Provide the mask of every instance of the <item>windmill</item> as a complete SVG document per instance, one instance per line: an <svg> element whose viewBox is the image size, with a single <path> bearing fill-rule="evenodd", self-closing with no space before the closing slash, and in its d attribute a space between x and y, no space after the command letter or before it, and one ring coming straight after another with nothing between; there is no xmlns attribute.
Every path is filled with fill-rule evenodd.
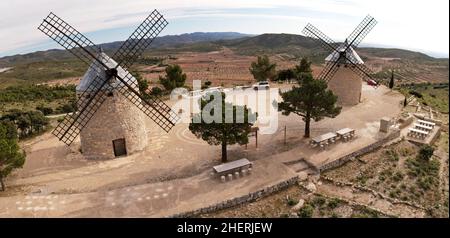
<svg viewBox="0 0 450 238"><path fill-rule="evenodd" d="M374 86L378 85L377 81L372 78L370 69L366 67L361 59L356 52L355 49L367 35L377 23L375 19L369 15L364 18L364 19L347 38L344 43L338 44L315 27L308 22L307 26L303 29L302 33L309 37L318 39L320 42L322 47L330 53L325 60L326 63L318 78L327 82L329 87L338 97L338 103L342 105L354 105L359 103L361 99L362 82L361 79Z"/></svg>
<svg viewBox="0 0 450 238"><path fill-rule="evenodd" d="M111 58L99 47L74 28L53 13L49 14L37 28L90 67L77 87L77 111L67 115L63 119L52 132L58 139L68 145L72 144L76 137L80 134L81 144L81 149L84 155L95 157L112 157L128 154L143 148L147 142L145 128L141 114L149 117L165 131L169 132L178 120L178 116L160 98L140 93L137 80L127 71L168 23L158 11L154 10L137 28L113 55L117 62Z"/></svg>

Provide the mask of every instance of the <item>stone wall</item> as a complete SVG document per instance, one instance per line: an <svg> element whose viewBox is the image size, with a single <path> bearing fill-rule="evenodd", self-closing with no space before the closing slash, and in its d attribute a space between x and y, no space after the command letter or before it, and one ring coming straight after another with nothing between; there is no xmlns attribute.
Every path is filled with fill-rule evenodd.
<svg viewBox="0 0 450 238"><path fill-rule="evenodd" d="M413 122L414 118L413 116L408 116L407 118L403 118L399 119L399 124L400 122L399 129L403 129L410 125Z"/></svg>
<svg viewBox="0 0 450 238"><path fill-rule="evenodd" d="M338 96L338 104L345 106L354 105L358 104L361 100L362 82L361 78L350 69L347 67L354 67L350 66L344 67L342 64L333 77L328 83L328 88L333 91L334 94Z"/></svg>
<svg viewBox="0 0 450 238"><path fill-rule="evenodd" d="M207 207L201 208L195 210L177 214L170 216L175 218L194 217L205 213L209 213L236 206L242 204L255 201L256 200L267 196L274 193L285 189L289 187L298 183L298 176L295 176L288 179L271 186L268 186L257 191L238 197L230 199L211 205Z"/></svg>
<svg viewBox="0 0 450 238"><path fill-rule="evenodd" d="M81 146L82 154L89 159L109 159L115 157L112 140L124 138L128 155L144 149L148 142L147 135L143 113L124 96L116 90L111 94L105 94L101 96L105 99L101 105L80 133ZM95 104L95 101L102 97L98 94L91 105ZM81 103L89 99L87 97L86 100L81 100ZM78 93L77 97L80 97L80 93Z"/></svg>
<svg viewBox="0 0 450 238"><path fill-rule="evenodd" d="M344 164L349 161L349 160L368 153L373 151L381 147L386 143L400 136L400 130L393 130L389 135L382 139L359 150L353 152L333 161L329 163L327 163L323 165L318 168L319 172L321 172L338 167Z"/></svg>

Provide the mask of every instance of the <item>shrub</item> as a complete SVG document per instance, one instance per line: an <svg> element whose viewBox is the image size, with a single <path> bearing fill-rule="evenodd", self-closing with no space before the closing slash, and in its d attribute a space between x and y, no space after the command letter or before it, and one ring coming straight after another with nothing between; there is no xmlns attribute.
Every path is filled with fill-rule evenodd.
<svg viewBox="0 0 450 238"><path fill-rule="evenodd" d="M313 206L309 205L310 204L306 204L299 210L298 215L299 217L304 218L311 218L313 214L314 210Z"/></svg>
<svg viewBox="0 0 450 238"><path fill-rule="evenodd" d="M384 153L389 157L387 158L391 161L398 161L399 159L397 152L394 150L388 150Z"/></svg>
<svg viewBox="0 0 450 238"><path fill-rule="evenodd" d="M420 148L420 149L418 157L423 160L428 161L430 159L434 152L434 148L428 145L425 145Z"/></svg>
<svg viewBox="0 0 450 238"><path fill-rule="evenodd" d="M395 182L398 182L402 180L404 176L401 172L396 172L392 178Z"/></svg>
<svg viewBox="0 0 450 238"><path fill-rule="evenodd" d="M287 202L289 206L293 206L297 204L298 202L298 200L290 198L289 198Z"/></svg>
<svg viewBox="0 0 450 238"><path fill-rule="evenodd" d="M331 199L328 203L328 207L331 209L333 209L337 207L341 204L342 201L341 200L337 198L335 198Z"/></svg>
<svg viewBox="0 0 450 238"><path fill-rule="evenodd" d="M312 200L312 205L315 207L319 207L323 206L326 202L326 199L322 197L317 197Z"/></svg>
<svg viewBox="0 0 450 238"><path fill-rule="evenodd" d="M417 98L421 98L424 96L422 94L416 91L412 90L411 91L410 89L409 94L416 96Z"/></svg>
<svg viewBox="0 0 450 238"><path fill-rule="evenodd" d="M162 95L163 92L161 88L157 87L153 87L151 90L151 93L150 94L154 96L158 96Z"/></svg>
<svg viewBox="0 0 450 238"><path fill-rule="evenodd" d="M53 109L49 107L41 106L37 106L36 109L40 111L45 115L48 115L53 113Z"/></svg>

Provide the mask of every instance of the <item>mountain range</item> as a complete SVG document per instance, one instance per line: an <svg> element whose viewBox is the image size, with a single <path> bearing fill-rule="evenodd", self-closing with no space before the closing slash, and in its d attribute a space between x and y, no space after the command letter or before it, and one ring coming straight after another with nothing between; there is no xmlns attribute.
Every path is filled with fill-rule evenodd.
<svg viewBox="0 0 450 238"><path fill-rule="evenodd" d="M156 38L152 43L149 51L157 49L159 51L163 50L190 51L199 51L219 48L225 46L236 50L237 53L246 55L271 54L290 54L294 56L307 56L313 60L321 60L326 53L320 46L319 42L310 38L299 35L289 34L272 34L252 35L233 32L197 32L178 35L169 35ZM73 59L73 56L65 50L51 49L52 50L40 51L21 55L7 56L0 59L0 67L11 67L17 64L24 64L43 61L56 61ZM392 48L382 48L364 47L358 49L364 54L368 54L378 57L400 58L412 60L441 61L448 61L448 59L441 59L432 57L423 53L407 50ZM117 41L98 45L106 52L113 52L120 47L123 41Z"/></svg>

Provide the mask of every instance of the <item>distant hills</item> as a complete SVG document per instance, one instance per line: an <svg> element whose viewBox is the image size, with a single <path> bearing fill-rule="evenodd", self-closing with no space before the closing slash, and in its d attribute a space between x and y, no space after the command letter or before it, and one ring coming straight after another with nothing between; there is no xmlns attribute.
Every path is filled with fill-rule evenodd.
<svg viewBox="0 0 450 238"><path fill-rule="evenodd" d="M163 48L190 44L223 40L232 40L247 37L251 37L252 35L233 32L196 32L194 33L189 33L178 35L169 35L156 38L151 44L151 48ZM30 63L42 61L65 60L73 59L73 55L64 50L52 49L53 50L39 51L27 54L10 56L0 58L0 67L14 66L16 64ZM117 41L115 42L100 44L100 45L105 52L113 52L122 45L123 41Z"/></svg>
<svg viewBox="0 0 450 238"><path fill-rule="evenodd" d="M197 32L178 35L169 35L156 38L152 44L149 53L155 50L160 53L166 52L187 51L205 51L219 49L224 46L234 49L239 54L249 55L268 54L286 54L295 57L307 56L317 63L323 61L323 57L328 53L323 50L318 41L300 35L288 34L273 34L251 35L234 32ZM0 67L7 67L22 64L45 61L57 61L73 59L73 56L65 50L47 50L21 55L9 56L0 58ZM368 56L392 58L400 58L409 60L442 61L448 61L448 59L438 59L419 52L400 49L376 48L359 48L362 57ZM124 42L118 41L99 45L108 53L114 52Z"/></svg>
<svg viewBox="0 0 450 238"><path fill-rule="evenodd" d="M315 64L322 64L325 58L330 52L325 51L318 40L299 35L289 34L272 34L250 35L233 32L211 32L205 33L198 32L180 35L170 35L156 38L149 49L143 55L149 57L165 57L188 52L208 52L221 50L225 47L232 50L236 54L251 56L266 54L270 56L276 56L279 60L296 61L302 57L307 57ZM400 49L390 48L361 47L357 49L358 54L375 73L375 77L382 78L390 78L391 70L395 70L396 74L400 80L411 82L448 82L449 68L449 58L435 58L419 52ZM0 68L13 68L0 74L0 87L15 85L20 82L35 83L56 79L79 77L87 67L66 50L54 50L40 51L22 55L11 56L0 58ZM111 55L120 47L123 42L112 42L100 45L105 52Z"/></svg>

